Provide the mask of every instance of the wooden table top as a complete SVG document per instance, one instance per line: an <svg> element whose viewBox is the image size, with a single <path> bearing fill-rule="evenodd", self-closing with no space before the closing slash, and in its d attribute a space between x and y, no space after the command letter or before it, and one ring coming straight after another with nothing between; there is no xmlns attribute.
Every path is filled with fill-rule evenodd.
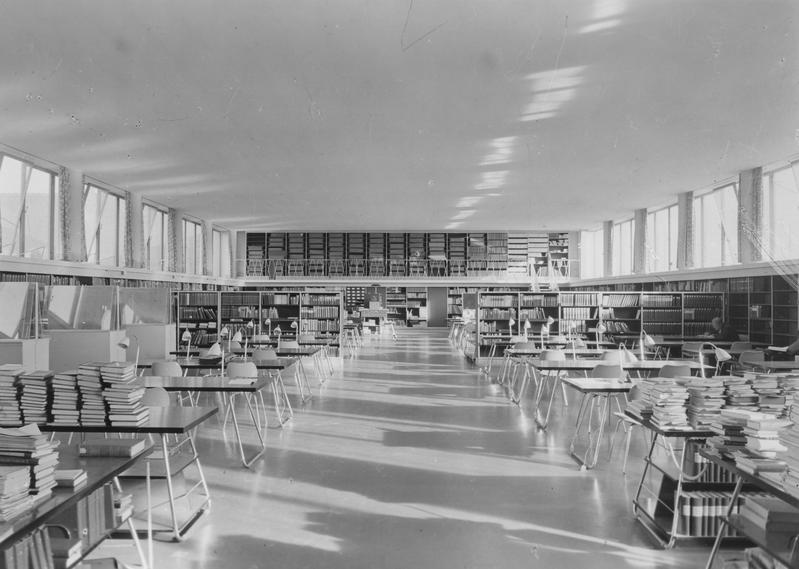
<svg viewBox="0 0 799 569"><path fill-rule="evenodd" d="M562 379L563 382L583 393L627 393L632 389L633 384L629 382L625 382L614 379L602 378L573 378L567 377Z"/></svg>
<svg viewBox="0 0 799 569"><path fill-rule="evenodd" d="M149 407L150 415L148 422L142 425L135 426L129 425L106 425L102 426L84 425L65 425L45 424L39 425L40 431L45 432L105 433L173 434L184 434L200 424L218 412L218 407L185 407L172 406L168 407Z"/></svg>
<svg viewBox="0 0 799 569"><path fill-rule="evenodd" d="M262 376L251 378L234 378L216 375L209 376L144 376L137 378L137 383L145 387L159 387L169 391L221 392L256 392L270 384L269 378Z"/></svg>

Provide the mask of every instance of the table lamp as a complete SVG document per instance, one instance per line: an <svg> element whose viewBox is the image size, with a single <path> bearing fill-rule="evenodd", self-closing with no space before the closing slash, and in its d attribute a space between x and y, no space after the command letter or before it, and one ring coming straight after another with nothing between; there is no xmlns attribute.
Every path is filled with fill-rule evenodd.
<svg viewBox="0 0 799 569"><path fill-rule="evenodd" d="M550 334L550 328L552 324L554 324L555 320L552 316L548 316L545 324L541 328L541 348L544 349L545 347L545 335L547 338Z"/></svg>
<svg viewBox="0 0 799 569"><path fill-rule="evenodd" d="M641 360L644 361L645 359L645 347L652 347L656 346L654 339L647 333L642 329L640 335L639 339L640 355Z"/></svg>
<svg viewBox="0 0 799 569"><path fill-rule="evenodd" d="M528 332L531 327L531 323L530 323L529 319L525 319L524 326L523 324L525 342L526 341L528 340Z"/></svg>
<svg viewBox="0 0 799 569"><path fill-rule="evenodd" d="M181 342L185 342L186 344L186 358L189 358L190 350L190 343L192 336L192 335L187 328L182 334L181 337Z"/></svg>
<svg viewBox="0 0 799 569"><path fill-rule="evenodd" d="M732 360L733 356L728 352L712 343L704 343L703 346L707 345L713 348L715 357L717 362L715 373L718 374L720 369L720 364L726 361ZM703 366L704 364L703 359L704 361L703 353L700 346L699 355L699 363ZM704 377L704 367L702 367L702 377Z"/></svg>
<svg viewBox="0 0 799 569"><path fill-rule="evenodd" d="M270 318L267 318L264 322L268 327L268 336L271 338L272 329L271 326L272 323Z"/></svg>
<svg viewBox="0 0 799 569"><path fill-rule="evenodd" d="M511 316L508 321L509 327L509 333L512 338L513 336L513 327L516 323L515 319Z"/></svg>
<svg viewBox="0 0 799 569"><path fill-rule="evenodd" d="M602 341L604 333L607 333L607 328L601 319L597 324L595 328L597 347L598 348L601 341Z"/></svg>
<svg viewBox="0 0 799 569"><path fill-rule="evenodd" d="M138 370L138 364L140 351L140 347L137 336L130 334L135 339L137 343L135 360L135 364L134 371ZM118 344L118 346L125 349L125 350L129 349L130 345L130 336L125 336Z"/></svg>

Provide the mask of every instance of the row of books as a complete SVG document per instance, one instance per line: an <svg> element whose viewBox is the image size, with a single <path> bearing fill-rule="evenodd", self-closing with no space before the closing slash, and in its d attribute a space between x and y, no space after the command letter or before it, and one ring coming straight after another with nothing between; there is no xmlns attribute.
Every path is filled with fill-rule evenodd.
<svg viewBox="0 0 799 569"><path fill-rule="evenodd" d="M517 297L514 295L481 295L480 300L480 305L484 307L515 307L517 303Z"/></svg>
<svg viewBox="0 0 799 569"><path fill-rule="evenodd" d="M591 309L586 307L573 307L565 306L561 308L562 312L562 319L569 320L585 320L591 318Z"/></svg>
<svg viewBox="0 0 799 569"><path fill-rule="evenodd" d="M598 297L596 293L561 293L560 298L560 302L562 306L588 306L590 307L598 305Z"/></svg>
<svg viewBox="0 0 799 569"><path fill-rule="evenodd" d="M216 309L198 306L182 306L179 310L180 314L179 317L181 321L190 320L217 320L217 314Z"/></svg>
<svg viewBox="0 0 799 569"><path fill-rule="evenodd" d="M302 303L305 305L327 305L338 306L340 302L340 299L338 295L306 294L302 296Z"/></svg>
<svg viewBox="0 0 799 569"><path fill-rule="evenodd" d="M759 547L745 548L741 553L730 553L726 554L721 566L724 569L791 569L785 565L763 549Z"/></svg>
<svg viewBox="0 0 799 569"><path fill-rule="evenodd" d="M501 319L505 320L516 317L516 311L513 309L498 309L482 308L479 315L481 319Z"/></svg>
<svg viewBox="0 0 799 569"><path fill-rule="evenodd" d="M522 307L558 307L558 299L557 295L526 295L522 294L520 303Z"/></svg>
<svg viewBox="0 0 799 569"><path fill-rule="evenodd" d="M519 311L519 320L523 321L526 320L544 320L547 318L547 314L543 308L539 307L535 307L533 308L524 308Z"/></svg>
<svg viewBox="0 0 799 569"><path fill-rule="evenodd" d="M0 559L3 569L55 569L53 551L49 531L44 527L32 532L5 549Z"/></svg>
<svg viewBox="0 0 799 569"><path fill-rule="evenodd" d="M30 509L36 503L49 498L56 483L54 474L57 466L59 457L55 444L39 431L37 425L33 424L21 427L0 429L0 473L2 473L2 483L0 495L0 521L7 521Z"/></svg>
<svg viewBox="0 0 799 569"><path fill-rule="evenodd" d="M715 537L722 526L722 519L726 516L733 494L729 491L709 491L688 491L680 494L677 505L679 515L677 523L677 531L679 535L695 537ZM768 497L766 493L756 492L742 492L733 506L733 513L737 513L747 501L755 497ZM731 527L728 531L728 535L733 536L738 534Z"/></svg>
<svg viewBox="0 0 799 569"><path fill-rule="evenodd" d="M339 313L338 306L312 306L314 307L305 306L301 308L300 314L302 318L339 318Z"/></svg>
<svg viewBox="0 0 799 569"><path fill-rule="evenodd" d="M635 307L639 306L640 298L639 294L607 294L602 296L601 304L605 307Z"/></svg>

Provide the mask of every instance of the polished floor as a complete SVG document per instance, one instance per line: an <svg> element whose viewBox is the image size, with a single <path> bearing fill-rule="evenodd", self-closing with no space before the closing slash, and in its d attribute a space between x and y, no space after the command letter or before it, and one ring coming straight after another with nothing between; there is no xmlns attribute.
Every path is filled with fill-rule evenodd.
<svg viewBox="0 0 799 569"><path fill-rule="evenodd" d="M402 329L396 342L387 337L368 340L356 358L337 359L335 376L322 388L314 383L314 398L304 405L295 404L295 418L283 429L269 429L267 457L248 471L237 462L232 427L224 436L217 422L209 422L196 436L213 498L212 510L192 529L184 543L155 543L156 568L330 568L334 569L419 568L637 568L704 567L708 547L680 547L664 552L633 519L630 507L643 453L643 441L636 441L630 458L633 463L626 478L622 476L619 458L609 463L604 453L596 470L581 472L567 451L577 405L564 406L557 400L551 426L546 432L536 429L529 402L520 409L451 347L444 330ZM111 544L102 553L129 557L129 547Z"/></svg>

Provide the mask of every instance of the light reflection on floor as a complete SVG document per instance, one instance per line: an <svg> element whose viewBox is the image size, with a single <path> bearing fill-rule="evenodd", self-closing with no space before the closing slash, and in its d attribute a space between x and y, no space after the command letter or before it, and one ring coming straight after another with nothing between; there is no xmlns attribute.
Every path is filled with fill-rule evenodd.
<svg viewBox="0 0 799 569"><path fill-rule="evenodd" d="M519 410L448 345L445 332L433 330L400 330L398 342L370 337L357 358L339 360L335 377L322 389L314 385L315 398L305 406L295 404L295 418L283 430L269 429L267 457L248 472L237 463L231 428L224 438L216 422L202 428L198 443L213 497L213 508L182 543L155 543L156 567L203 569L219 567L266 568L509 568L523 567L662 568L703 566L707 548L657 549L633 519L629 508L638 466L624 480L617 465L602 459L596 472L580 472L566 451L577 405L565 408L556 402L550 431L537 430L529 402ZM103 549L133 562L130 549L113 545ZM639 462L644 449L635 441L631 463Z"/></svg>

